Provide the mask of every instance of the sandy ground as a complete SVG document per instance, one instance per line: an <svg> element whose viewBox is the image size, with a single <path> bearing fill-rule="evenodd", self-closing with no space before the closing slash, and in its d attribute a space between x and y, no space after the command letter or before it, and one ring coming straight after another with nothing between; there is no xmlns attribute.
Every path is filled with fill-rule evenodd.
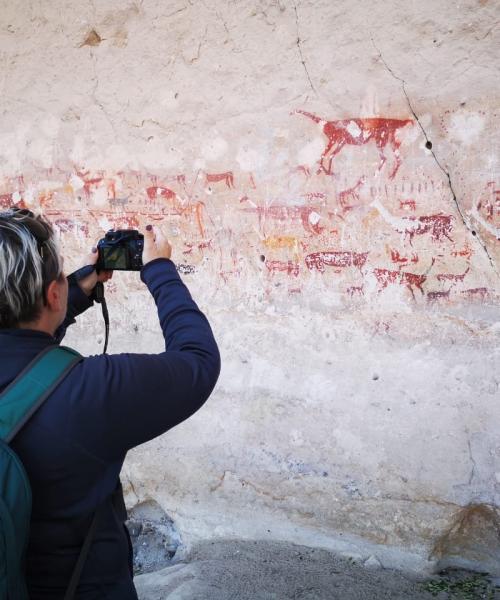
<svg viewBox="0 0 500 600"><path fill-rule="evenodd" d="M374 561L371 567L338 557L327 551L278 542L217 541L201 543L193 549L185 559L160 571L136 577L136 586L141 600L308 600L397 600L429 600L434 597L423 589L422 582L401 573L384 569ZM439 594L438 598L447 598L447 595Z"/></svg>

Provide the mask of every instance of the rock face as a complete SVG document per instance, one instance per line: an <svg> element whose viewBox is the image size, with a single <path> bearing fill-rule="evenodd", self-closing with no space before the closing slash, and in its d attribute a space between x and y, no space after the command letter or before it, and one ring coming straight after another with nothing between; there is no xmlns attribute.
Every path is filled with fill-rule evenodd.
<svg viewBox="0 0 500 600"><path fill-rule="evenodd" d="M282 539L380 559L381 564L425 569L438 560L432 552L466 505L500 505L500 393L499 389L500 207L499 149L498 3L486 0L451 3L352 2L263 0L179 2L38 3L1 1L2 95L0 101L0 206L23 205L45 212L59 232L69 271L107 229L157 224L172 241L177 267L212 324L222 352L223 370L216 391L199 413L176 429L129 454L123 474L129 506L154 500L170 515L187 545L200 538L233 537ZM117 274L106 290L111 319L110 352L157 352L164 348L152 300L134 274ZM86 354L101 351L103 326L96 311L88 311L64 341ZM453 542L453 557L471 549Z"/></svg>
<svg viewBox="0 0 500 600"><path fill-rule="evenodd" d="M434 554L439 560L438 568L446 568L450 565L479 570L485 569L492 574L500 576L500 510L496 507L485 505L470 505L461 510L457 515L451 527L438 541L434 550Z"/></svg>
<svg viewBox="0 0 500 600"><path fill-rule="evenodd" d="M169 565L174 557L181 542L179 534L173 522L157 503L151 501L136 505L130 512L126 525L129 531L133 548L134 575L157 571Z"/></svg>

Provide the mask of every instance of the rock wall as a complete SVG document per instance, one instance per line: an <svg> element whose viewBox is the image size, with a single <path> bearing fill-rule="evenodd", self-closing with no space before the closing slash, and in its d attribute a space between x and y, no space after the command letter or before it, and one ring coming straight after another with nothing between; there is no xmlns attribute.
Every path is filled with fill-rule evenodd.
<svg viewBox="0 0 500 600"><path fill-rule="evenodd" d="M129 453L123 474L129 505L157 501L175 523L186 545L199 538L232 537L284 539L333 549L356 556L377 555L383 564L423 569L453 558L495 570L500 550L482 533L497 522L500 499L499 283L500 235L498 3L490 0L398 2L303 0L221 0L66 2L1 0L0 206L24 205L43 211L56 225L70 269L107 228L158 225L172 241L178 270L209 317L221 347L224 368L215 393L197 415L168 434ZM163 347L153 303L135 274L117 274L106 290L112 319L110 352L155 352ZM65 340L87 354L100 352L103 328L97 311L89 311ZM474 517L466 520L467 540L477 534L477 544L454 536L470 508Z"/></svg>

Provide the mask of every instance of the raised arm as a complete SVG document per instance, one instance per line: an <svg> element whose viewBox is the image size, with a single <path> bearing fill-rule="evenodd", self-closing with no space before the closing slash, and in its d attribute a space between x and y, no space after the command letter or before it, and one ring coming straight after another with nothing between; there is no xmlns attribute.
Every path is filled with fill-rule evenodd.
<svg viewBox="0 0 500 600"><path fill-rule="evenodd" d="M172 261L165 257L155 257L143 268L141 275L155 301L165 342L165 351L158 354L129 354L96 356L86 359L72 371L65 384L70 396L70 420L68 425L77 443L94 455L104 460L115 460L121 458L127 450L159 435L186 419L202 406L214 388L220 369L220 356L210 325L192 298L187 288L181 280ZM147 233L145 247L148 242Z"/></svg>
<svg viewBox="0 0 500 600"><path fill-rule="evenodd" d="M104 271L97 274L94 266L98 257L97 250L95 247L85 261L86 266L83 267L74 272L67 277L68 285L68 290L67 313L64 321L56 331L54 337L59 342L62 340L68 327L76 322L76 317L93 305L93 291L97 282L107 282L113 274L109 271Z"/></svg>
<svg viewBox="0 0 500 600"><path fill-rule="evenodd" d="M59 342L63 339L67 328L76 322L76 317L93 305L93 300L82 291L72 273L68 278L68 299L66 316L64 321L55 332L54 337Z"/></svg>

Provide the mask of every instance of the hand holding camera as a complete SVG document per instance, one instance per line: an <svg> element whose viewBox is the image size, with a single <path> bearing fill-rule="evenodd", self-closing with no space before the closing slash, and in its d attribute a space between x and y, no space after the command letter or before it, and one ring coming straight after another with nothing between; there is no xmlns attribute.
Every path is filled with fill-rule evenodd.
<svg viewBox="0 0 500 600"><path fill-rule="evenodd" d="M159 229L148 225L144 235L135 230L109 230L98 243L86 266L76 272L75 277L81 289L96 302L101 304L105 326L105 340L103 354L107 351L109 332L109 317L104 292L103 283L110 279L114 270L137 271L150 262L159 258L170 259L172 248Z"/></svg>
<svg viewBox="0 0 500 600"><path fill-rule="evenodd" d="M114 270L125 270L130 271L139 270L147 263L159 258L170 259L172 250L171 246L160 230L148 225L144 235L135 230L111 230L106 233L105 237L101 239L86 259L85 266L77 272L77 280L80 287L88 297L92 294L97 283L104 283L111 279Z"/></svg>
<svg viewBox="0 0 500 600"><path fill-rule="evenodd" d="M93 248L91 252L86 259L83 267L76 272L76 277L79 287L87 296L91 296L97 283L104 283L111 279L113 272L110 270L103 270L98 273L96 270L95 266L98 260L98 252L97 248Z"/></svg>
<svg viewBox="0 0 500 600"><path fill-rule="evenodd" d="M172 249L169 243L164 237L160 230L148 224L144 235L135 230L109 230L103 239L99 240L97 246L99 255L96 266L97 272L110 270L138 271L147 263L158 258L170 258Z"/></svg>
<svg viewBox="0 0 500 600"><path fill-rule="evenodd" d="M148 224L144 237L143 265L144 265L153 260L161 258L171 259L172 248L170 244L159 229L155 228Z"/></svg>

